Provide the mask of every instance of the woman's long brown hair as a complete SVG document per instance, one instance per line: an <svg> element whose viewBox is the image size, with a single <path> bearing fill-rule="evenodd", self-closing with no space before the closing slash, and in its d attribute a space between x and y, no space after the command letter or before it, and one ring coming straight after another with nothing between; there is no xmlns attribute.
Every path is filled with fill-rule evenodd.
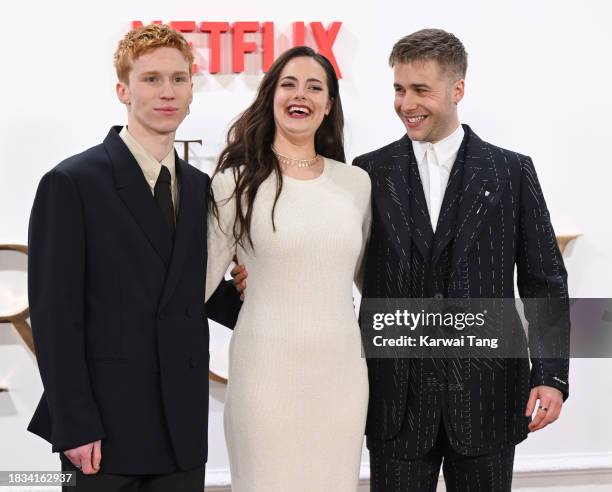
<svg viewBox="0 0 612 492"><path fill-rule="evenodd" d="M213 175L228 170L233 172L235 187L233 195L227 199L235 199L236 209L233 231L234 241L243 247L245 238L253 249L251 234L251 222L254 201L260 185L274 172L277 178L276 196L271 210L272 230L276 231L274 220L274 211L282 189L282 174L279 162L272 150L272 146L276 129L273 110L274 97L280 75L286 64L292 59L298 57L310 57L317 61L326 73L328 91L332 104L330 112L323 120L315 135L315 150L317 154L343 162L345 161L343 132L344 120L339 91L338 80L332 65L324 56L305 46L299 46L284 52L272 65L261 81L255 100L232 124L227 135L226 146L220 155L217 167ZM219 221L219 212L212 190L209 196L209 206L215 218Z"/></svg>

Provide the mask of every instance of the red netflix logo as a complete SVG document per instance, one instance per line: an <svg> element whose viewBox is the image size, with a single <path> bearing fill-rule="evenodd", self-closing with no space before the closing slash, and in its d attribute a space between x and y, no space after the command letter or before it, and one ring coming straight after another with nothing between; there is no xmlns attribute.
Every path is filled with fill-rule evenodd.
<svg viewBox="0 0 612 492"><path fill-rule="evenodd" d="M269 69L275 59L275 26L273 22L235 22L231 24L227 22L210 22L182 21L169 21L168 25L183 33L194 33L207 34L209 54L208 72L212 74L219 73L221 69L222 44L221 39L222 35L231 36L231 65L233 73L241 73L245 71L245 55L256 53L260 48L261 54L261 68L265 72ZM333 47L343 22L332 22L326 29L321 22L311 22L307 25L303 22L293 22L292 27L292 46L304 45L308 33L314 40L315 48L318 52L327 57L334 67L338 78L342 77L341 72L333 51ZM254 41L246 39L246 35L255 33L260 35L260 45ZM132 21L132 27L137 28L144 24L140 21ZM195 63L192 71L196 73L201 71ZM163 21L153 21L152 24L161 24Z"/></svg>

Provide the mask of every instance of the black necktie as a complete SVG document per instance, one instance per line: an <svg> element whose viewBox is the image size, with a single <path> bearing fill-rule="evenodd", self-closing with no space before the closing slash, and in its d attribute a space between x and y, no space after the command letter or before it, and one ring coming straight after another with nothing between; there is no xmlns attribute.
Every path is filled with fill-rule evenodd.
<svg viewBox="0 0 612 492"><path fill-rule="evenodd" d="M174 209L172 200L171 185L171 176L167 167L162 164L161 170L154 188L154 196L157 203L168 226L171 237L174 240L175 226Z"/></svg>

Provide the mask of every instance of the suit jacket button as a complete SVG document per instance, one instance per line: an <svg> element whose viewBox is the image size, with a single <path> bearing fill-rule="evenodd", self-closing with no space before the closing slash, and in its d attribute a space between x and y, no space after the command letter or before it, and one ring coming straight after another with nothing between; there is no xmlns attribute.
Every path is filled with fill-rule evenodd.
<svg viewBox="0 0 612 492"><path fill-rule="evenodd" d="M439 300L444 298L444 295L440 292L436 292L434 295L434 299L435 299Z"/></svg>
<svg viewBox="0 0 612 492"><path fill-rule="evenodd" d="M191 368L195 368L199 366L197 359L196 359L193 357L191 357L189 361L189 367Z"/></svg>

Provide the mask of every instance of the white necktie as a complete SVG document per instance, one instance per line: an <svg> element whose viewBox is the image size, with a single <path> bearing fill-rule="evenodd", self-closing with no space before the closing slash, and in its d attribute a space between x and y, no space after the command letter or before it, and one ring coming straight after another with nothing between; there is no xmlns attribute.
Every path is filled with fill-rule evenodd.
<svg viewBox="0 0 612 492"><path fill-rule="evenodd" d="M437 158L433 144L429 143L428 142L426 152L427 166L429 173L429 212L433 230L435 232L440 211L442 198L441 179L440 167Z"/></svg>

